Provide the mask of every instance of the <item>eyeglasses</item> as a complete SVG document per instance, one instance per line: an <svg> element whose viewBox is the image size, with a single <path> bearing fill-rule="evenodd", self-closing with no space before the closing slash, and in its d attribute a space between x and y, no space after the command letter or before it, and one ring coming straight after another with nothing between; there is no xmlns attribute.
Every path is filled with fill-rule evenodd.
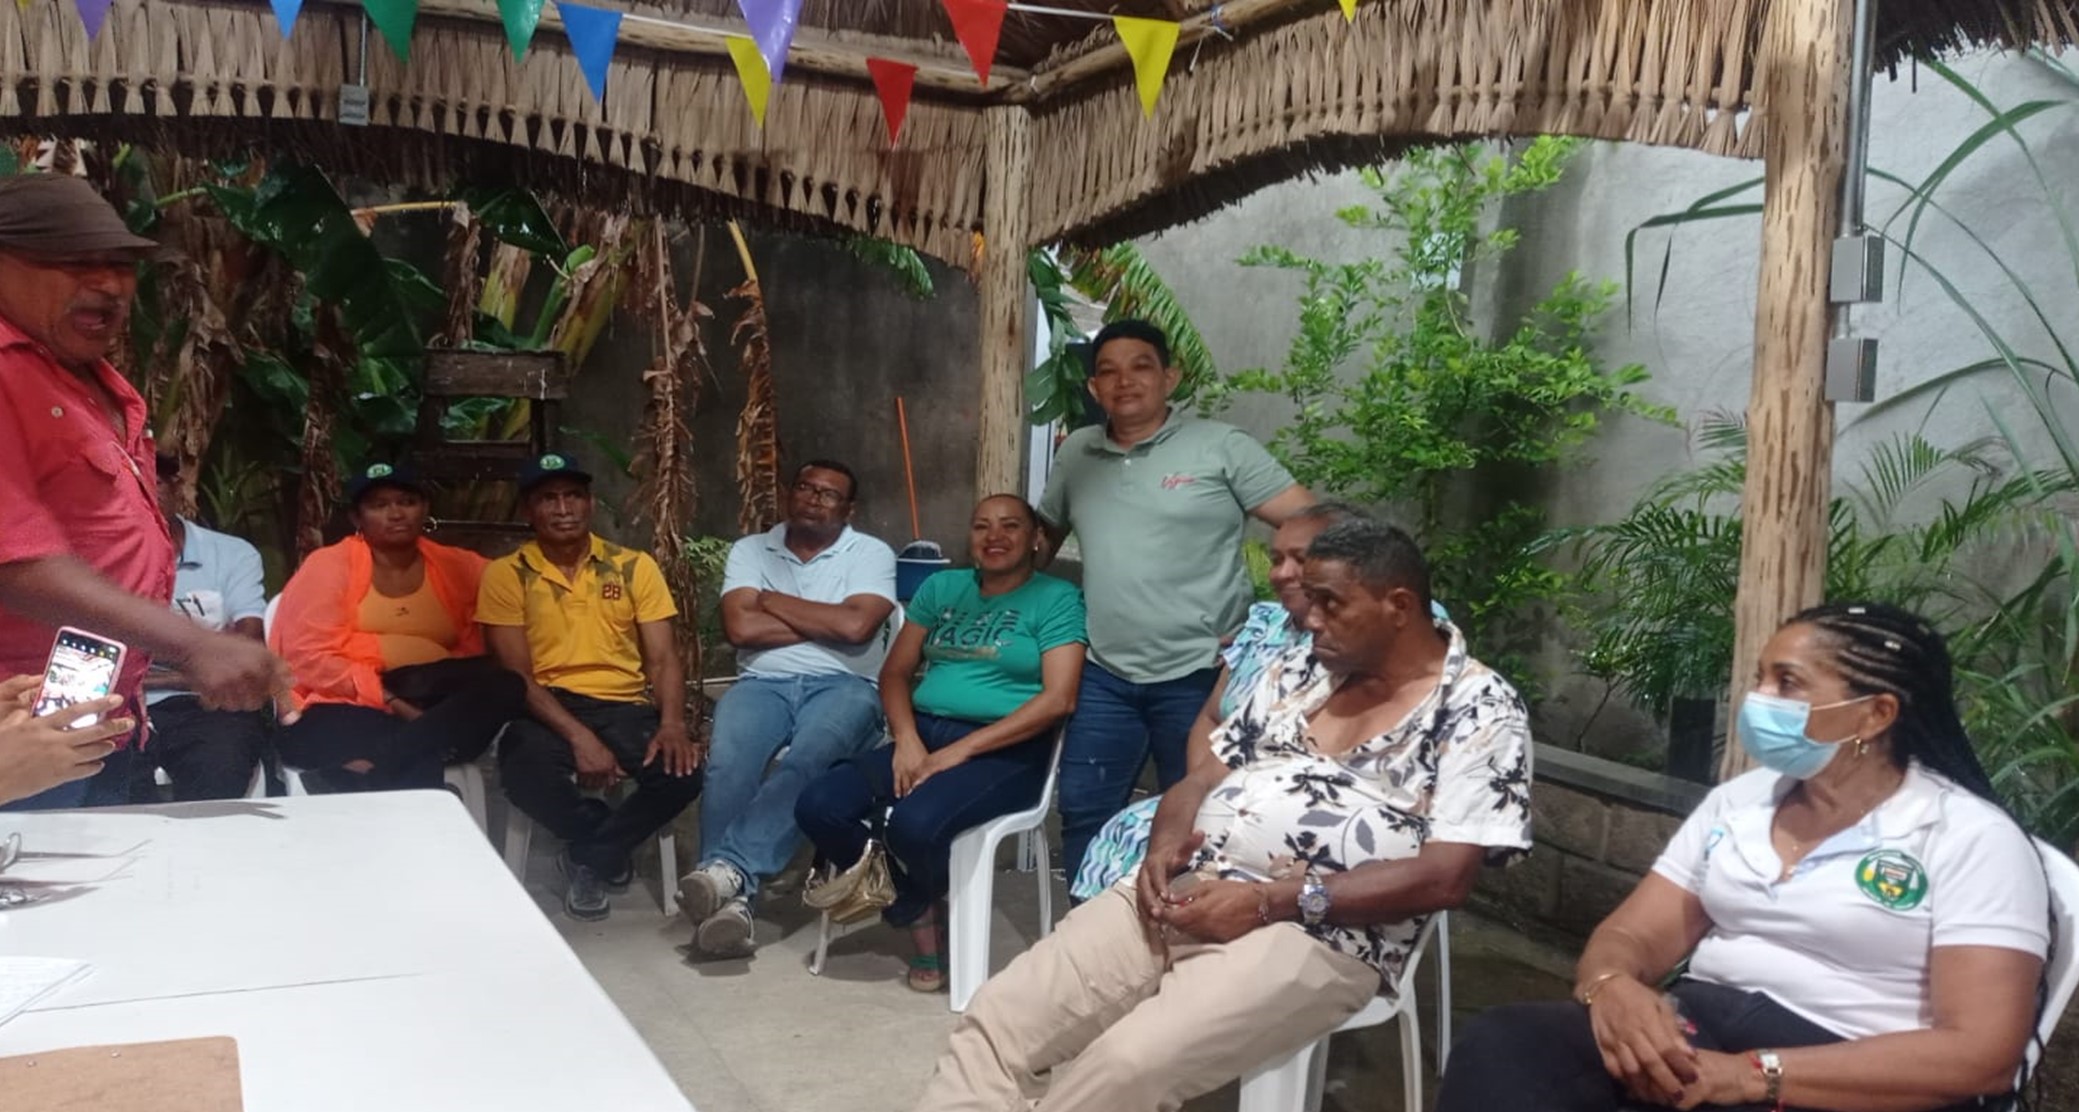
<svg viewBox="0 0 2079 1112"><path fill-rule="evenodd" d="M792 489L795 494L809 498L823 506L838 506L849 500L849 495L831 488L820 486L804 481L794 483Z"/></svg>

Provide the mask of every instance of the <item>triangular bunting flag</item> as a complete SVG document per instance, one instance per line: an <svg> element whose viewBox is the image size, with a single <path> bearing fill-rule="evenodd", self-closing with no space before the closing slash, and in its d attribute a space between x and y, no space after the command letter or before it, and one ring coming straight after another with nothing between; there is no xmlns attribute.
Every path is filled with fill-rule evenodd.
<svg viewBox="0 0 2079 1112"><path fill-rule="evenodd" d="M776 85L782 78L788 51L797 26L802 0L737 0L739 9L743 14L764 61L771 82Z"/></svg>
<svg viewBox="0 0 2079 1112"><path fill-rule="evenodd" d="M1146 117L1152 117L1180 31L1180 25L1176 22L1124 16L1113 16L1114 25L1134 65L1137 89Z"/></svg>
<svg viewBox="0 0 2079 1112"><path fill-rule="evenodd" d="M76 6L89 40L96 38L103 26L113 0L76 0Z"/></svg>
<svg viewBox="0 0 2079 1112"><path fill-rule="evenodd" d="M374 23L400 60L408 60L410 43L418 9L417 0L363 0L363 7L369 18Z"/></svg>
<svg viewBox="0 0 2079 1112"><path fill-rule="evenodd" d="M286 40L290 37L302 6L302 0L271 0L271 5L279 27L282 38Z"/></svg>
<svg viewBox="0 0 2079 1112"><path fill-rule="evenodd" d="M14 0L19 11L25 13L29 11L34 0Z"/></svg>
<svg viewBox="0 0 2079 1112"><path fill-rule="evenodd" d="M1338 0L1339 4L1347 22L1354 21L1358 0Z"/></svg>
<svg viewBox="0 0 2079 1112"><path fill-rule="evenodd" d="M911 98L917 66L881 58L868 57L866 61L882 107L887 125L891 146L897 142Z"/></svg>
<svg viewBox="0 0 2079 1112"><path fill-rule="evenodd" d="M957 37L969 56L980 82L986 87L1002 24L1008 9L1006 0L942 0Z"/></svg>
<svg viewBox="0 0 2079 1112"><path fill-rule="evenodd" d="M588 85L596 99L603 99L607 78L608 67L613 54L622 18L622 12L596 8L563 0L557 0L558 10L564 26L564 31Z"/></svg>
<svg viewBox="0 0 2079 1112"><path fill-rule="evenodd" d="M498 7L507 38L515 60L522 60L539 23L544 0L498 0Z"/></svg>
<svg viewBox="0 0 2079 1112"><path fill-rule="evenodd" d="M753 114L759 126L763 127L772 85L771 78L757 44L751 39L732 36L725 40Z"/></svg>

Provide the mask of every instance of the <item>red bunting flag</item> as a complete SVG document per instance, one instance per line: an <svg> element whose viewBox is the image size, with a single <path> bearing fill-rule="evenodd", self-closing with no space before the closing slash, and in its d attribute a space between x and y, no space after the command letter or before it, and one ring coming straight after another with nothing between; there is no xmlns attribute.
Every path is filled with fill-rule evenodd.
<svg viewBox="0 0 2079 1112"><path fill-rule="evenodd" d="M911 98L917 67L906 63L869 56L866 61L882 107L888 130L891 146L897 142Z"/></svg>
<svg viewBox="0 0 2079 1112"><path fill-rule="evenodd" d="M958 39L968 54L982 85L987 86L989 73L997 47L1002 24L1008 10L1007 0L942 0Z"/></svg>

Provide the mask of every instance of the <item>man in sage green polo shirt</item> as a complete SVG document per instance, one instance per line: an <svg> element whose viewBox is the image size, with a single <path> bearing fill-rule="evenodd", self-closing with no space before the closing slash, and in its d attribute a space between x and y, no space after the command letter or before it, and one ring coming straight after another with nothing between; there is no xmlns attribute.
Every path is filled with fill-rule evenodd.
<svg viewBox="0 0 2079 1112"><path fill-rule="evenodd" d="M1073 532L1081 548L1090 650L1075 711L1068 724L1058 784L1065 869L1073 877L1092 838L1111 815L1124 806L1152 748L1160 786L1166 790L1186 772L1186 738L1217 677L1219 645L1239 628L1254 597L1240 550L1244 527L1251 515L1273 526L1314 500L1261 445L1233 426L1191 418L1168 403L1181 377L1162 331L1144 321L1124 320L1107 325L1095 338L1090 389L1108 417L1105 424L1072 432L1060 448L1038 511L1053 548Z"/></svg>

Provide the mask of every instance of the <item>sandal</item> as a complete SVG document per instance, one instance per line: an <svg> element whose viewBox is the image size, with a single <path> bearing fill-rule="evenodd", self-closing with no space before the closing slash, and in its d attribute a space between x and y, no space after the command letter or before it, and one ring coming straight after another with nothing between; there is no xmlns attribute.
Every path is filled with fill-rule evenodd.
<svg viewBox="0 0 2079 1112"><path fill-rule="evenodd" d="M937 993L945 987L946 979L942 954L920 955L910 957L906 983L909 989L922 993Z"/></svg>

